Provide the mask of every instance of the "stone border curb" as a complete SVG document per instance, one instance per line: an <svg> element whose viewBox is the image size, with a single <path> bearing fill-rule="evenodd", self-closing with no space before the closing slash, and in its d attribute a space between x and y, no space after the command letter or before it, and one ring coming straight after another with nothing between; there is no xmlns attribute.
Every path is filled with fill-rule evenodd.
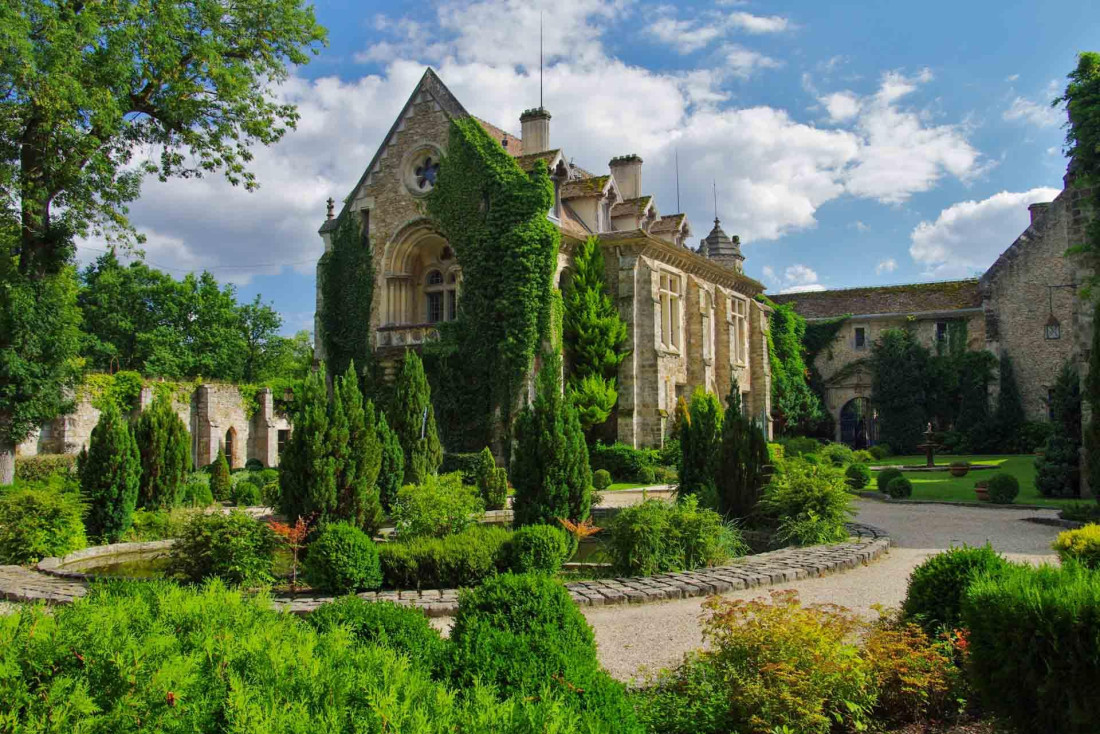
<svg viewBox="0 0 1100 734"><path fill-rule="evenodd" d="M159 550L166 550L172 547L174 539L157 541L133 542L112 544L87 548L73 552L63 557L47 557L38 562L34 568L38 571L52 576L71 579L86 580L95 576L77 571L65 571L62 567L78 561L116 555L126 555Z"/></svg>
<svg viewBox="0 0 1100 734"><path fill-rule="evenodd" d="M565 584L573 599L579 606L603 606L628 603L635 604L712 595L749 588L763 587L855 569L881 557L894 542L884 531L869 525L849 523L847 527L853 539L838 544L785 549L744 557L724 566L644 577L602 579ZM59 571L56 567L68 559L76 560L114 553L163 549L173 541L157 541L152 543L133 543L87 549L61 559L45 559L42 572L16 566L0 566L0 599L19 602L70 603L87 592L83 578L74 578L74 572ZM453 616L458 608L458 589L429 589L359 593L359 597L369 601L389 601L419 608L431 617ZM307 614L339 597L325 596L281 596L274 599L276 608L298 615Z"/></svg>

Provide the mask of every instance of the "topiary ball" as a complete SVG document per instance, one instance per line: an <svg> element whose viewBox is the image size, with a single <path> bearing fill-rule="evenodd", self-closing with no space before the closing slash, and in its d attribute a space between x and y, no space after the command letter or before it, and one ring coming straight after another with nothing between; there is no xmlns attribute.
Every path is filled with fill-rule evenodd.
<svg viewBox="0 0 1100 734"><path fill-rule="evenodd" d="M612 478L609 471L605 469L599 469L593 473L593 487L599 491L605 490L612 482Z"/></svg>
<svg viewBox="0 0 1100 734"><path fill-rule="evenodd" d="M898 468L888 468L879 472L876 481L878 490L885 493L890 481L904 475Z"/></svg>
<svg viewBox="0 0 1100 734"><path fill-rule="evenodd" d="M305 618L309 624L320 632L331 631L339 627L346 629L360 642L376 644L404 654L414 666L421 666L434 673L443 661L447 645L438 631L434 629L425 613L419 609L396 604L389 601L369 602L354 596L346 596L331 603L323 604Z"/></svg>
<svg viewBox="0 0 1100 734"><path fill-rule="evenodd" d="M988 545L981 547L963 546L930 557L912 572L909 579L907 594L903 606L903 615L921 625L933 637L942 629L955 629L961 624L960 613L962 600L971 581L978 576L997 573L1008 567L1008 562Z"/></svg>
<svg viewBox="0 0 1100 734"><path fill-rule="evenodd" d="M533 573L556 574L561 568L571 551L571 542L564 530L550 525L532 525L523 527L516 531L511 540L508 553L510 569L516 573Z"/></svg>
<svg viewBox="0 0 1100 734"><path fill-rule="evenodd" d="M904 499L912 496L912 484L910 480L902 475L891 480L888 484L886 490L886 494L895 499Z"/></svg>
<svg viewBox="0 0 1100 734"><path fill-rule="evenodd" d="M845 471L845 477L851 489L860 490L864 488L870 483L871 478L871 474L866 464L860 463L856 463L848 466Z"/></svg>
<svg viewBox="0 0 1100 734"><path fill-rule="evenodd" d="M1005 473L999 473L991 477L988 484L988 495L992 503L997 504L1009 504L1013 503L1019 493L1019 483L1015 476Z"/></svg>
<svg viewBox="0 0 1100 734"><path fill-rule="evenodd" d="M656 474L654 468L646 465L639 470L637 478L640 483L646 485L653 485L656 481Z"/></svg>
<svg viewBox="0 0 1100 734"><path fill-rule="evenodd" d="M382 576L377 548L371 538L358 528L341 522L327 525L314 542L309 545L303 568L303 575L310 586L323 593L340 594L380 588L382 581Z"/></svg>

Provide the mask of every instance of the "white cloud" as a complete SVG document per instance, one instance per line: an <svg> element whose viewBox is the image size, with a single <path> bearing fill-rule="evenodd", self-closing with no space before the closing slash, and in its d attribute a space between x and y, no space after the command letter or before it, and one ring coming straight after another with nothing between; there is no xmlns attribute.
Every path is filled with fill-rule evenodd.
<svg viewBox="0 0 1100 734"><path fill-rule="evenodd" d="M1005 81L1011 83L1017 81L1020 77L1021 76L1017 73L1018 74L1013 74L1006 77Z"/></svg>
<svg viewBox="0 0 1100 734"><path fill-rule="evenodd" d="M849 226L855 229L859 232L865 232L870 230L870 226L860 220L857 220L852 223Z"/></svg>
<svg viewBox="0 0 1100 734"><path fill-rule="evenodd" d="M892 273L897 269L898 265L895 259L889 258L879 262L876 266L875 273L880 275L886 273Z"/></svg>
<svg viewBox="0 0 1100 734"><path fill-rule="evenodd" d="M1029 224L1030 216L1027 206L1032 203L1052 201L1060 192L1057 188L1036 188L1022 193L1003 191L980 201L963 201L944 209L935 221L922 221L911 233L910 254L914 261L926 267L926 275L942 278L961 277L977 274L987 269L1004 250L1008 248Z"/></svg>
<svg viewBox="0 0 1100 734"><path fill-rule="evenodd" d="M780 16L759 16L747 12L739 11L730 14L728 21L730 26L741 29L749 33L758 34L785 32L790 26L788 18Z"/></svg>
<svg viewBox="0 0 1100 734"><path fill-rule="evenodd" d="M714 40L722 35L723 30L720 26L714 25L697 24L689 20L682 20L666 16L656 20L648 29L649 34L658 40L669 45L680 54L688 54L710 45Z"/></svg>
<svg viewBox="0 0 1100 734"><path fill-rule="evenodd" d="M762 270L764 277L781 293L792 293L809 292L825 290L825 286L819 282L818 274L811 268L803 264L797 263L787 267L780 276L771 266L765 266Z"/></svg>
<svg viewBox="0 0 1100 734"><path fill-rule="evenodd" d="M765 55L736 44L731 44L725 48L724 52L728 70L734 75L743 78L749 78L756 71L762 69L773 69L782 67L782 63Z"/></svg>
<svg viewBox="0 0 1100 734"><path fill-rule="evenodd" d="M724 85L728 74L707 67L675 72L648 70L613 57L603 44L603 33L626 1L562 0L546 30L545 104L553 113L551 139L581 166L600 172L612 156L634 152L645 158L644 183L663 213L671 213L675 200L674 150L679 152L681 201L698 231L712 216L711 181L718 182L719 212L727 231L741 235L744 242L776 239L785 233L815 227L818 208L847 194L891 203L933 186L942 176L971 177L980 164L961 127L930 124L921 110L900 108L898 86L916 87L926 75L885 77L880 91L856 98L859 112L846 122L825 129L793 119L787 111L770 106L736 107ZM230 186L218 177L162 183L149 179L131 214L136 226L150 235L150 259L174 268L209 267L241 283L256 273L271 273L274 262L311 274L322 244L317 234L329 195L339 202L353 187L431 59L440 76L470 112L516 133L521 110L533 105L538 95L537 44L515 43L515 38L538 38L538 10L519 0L484 0L472 3L445 2L437 7L438 21L417 25L380 20L381 43L392 42L397 52L378 73L346 81L331 77L307 80L294 76L280 89L281 98L299 105L300 125L275 146L256 149L252 165L262 186L254 195ZM776 60L761 56L748 63L762 69ZM398 43L412 33L423 35L418 45ZM788 283L792 287L813 287L815 283Z"/></svg>
<svg viewBox="0 0 1100 734"><path fill-rule="evenodd" d="M1060 109L1025 98L1021 96L1017 96L1003 113L1003 119L1007 121L1020 121L1041 128L1056 127L1064 123L1064 112Z"/></svg>
<svg viewBox="0 0 1100 734"><path fill-rule="evenodd" d="M861 105L859 97L850 91L832 93L818 99L825 107L831 122L846 122L856 117L860 113Z"/></svg>

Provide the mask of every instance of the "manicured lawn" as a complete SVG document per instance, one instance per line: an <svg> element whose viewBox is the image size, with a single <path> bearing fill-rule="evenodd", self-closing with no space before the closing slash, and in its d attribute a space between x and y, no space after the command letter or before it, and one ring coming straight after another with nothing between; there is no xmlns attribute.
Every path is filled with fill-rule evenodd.
<svg viewBox="0 0 1100 734"><path fill-rule="evenodd" d="M1020 484L1020 492L1015 503L1059 507L1073 504L1079 500L1048 499L1039 494L1034 485L1034 455L963 456L936 455L935 460L936 465L948 466L952 461L963 460L973 463L997 465L997 469L975 470L960 478L952 477L949 472L905 472L913 484L913 500L935 500L979 504L973 489L977 480L990 477L999 472L1006 472L1016 477ZM925 456L892 457L875 463L879 465L925 465ZM877 489L877 471L875 477L868 489Z"/></svg>
<svg viewBox="0 0 1100 734"><path fill-rule="evenodd" d="M649 486L665 486L661 484L653 485L648 485L637 483L621 482L619 483L613 483L607 487L608 488L602 491L614 491L630 489L636 489Z"/></svg>

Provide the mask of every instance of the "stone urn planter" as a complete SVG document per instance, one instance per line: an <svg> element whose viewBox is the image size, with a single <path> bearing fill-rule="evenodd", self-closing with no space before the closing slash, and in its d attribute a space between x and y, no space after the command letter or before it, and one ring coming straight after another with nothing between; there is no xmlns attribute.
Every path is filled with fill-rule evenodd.
<svg viewBox="0 0 1100 734"><path fill-rule="evenodd" d="M954 477L962 477L967 475L970 469L969 463L963 462L954 462L949 467L949 472Z"/></svg>
<svg viewBox="0 0 1100 734"><path fill-rule="evenodd" d="M986 480L976 482L974 490L979 501L989 502L988 485L988 481Z"/></svg>

